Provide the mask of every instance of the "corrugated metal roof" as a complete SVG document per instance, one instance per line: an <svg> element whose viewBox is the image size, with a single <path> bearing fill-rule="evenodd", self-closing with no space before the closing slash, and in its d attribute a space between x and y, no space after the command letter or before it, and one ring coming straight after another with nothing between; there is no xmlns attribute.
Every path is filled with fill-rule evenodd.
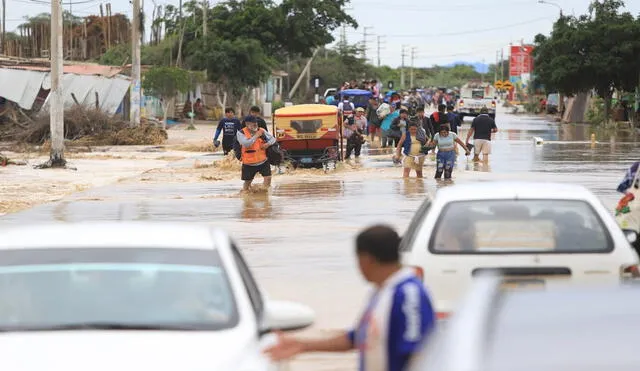
<svg viewBox="0 0 640 371"><path fill-rule="evenodd" d="M65 74L88 75L95 75L107 77L113 77L121 73L125 69L121 67L88 64L86 65L65 65L62 70ZM26 70L32 71L49 72L51 67L44 66L22 65L12 65L0 66L1 69Z"/></svg>
<svg viewBox="0 0 640 371"><path fill-rule="evenodd" d="M28 110L32 109L35 100L40 90L46 74L42 72L23 70L0 69L0 96L16 103L23 109Z"/></svg>
<svg viewBox="0 0 640 371"><path fill-rule="evenodd" d="M130 80L123 76L116 76L112 78L108 78L100 76L92 76L69 74L63 75L63 85L65 101L64 102L65 108L69 108L75 104L72 93L80 104L90 107L95 107L96 92L98 96L99 106L100 110L110 114L115 114L130 87ZM48 110L49 100L48 96L43 107L44 110Z"/></svg>

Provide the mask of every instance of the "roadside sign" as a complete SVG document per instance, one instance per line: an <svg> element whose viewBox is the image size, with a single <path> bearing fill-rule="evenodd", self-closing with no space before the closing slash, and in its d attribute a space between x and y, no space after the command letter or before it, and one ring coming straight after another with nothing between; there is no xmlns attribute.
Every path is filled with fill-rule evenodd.
<svg viewBox="0 0 640 371"><path fill-rule="evenodd" d="M504 83L500 80L497 80L494 85L496 89L500 90L501 89L504 87Z"/></svg>
<svg viewBox="0 0 640 371"><path fill-rule="evenodd" d="M510 90L513 89L513 84L511 82L507 81L506 81L502 84L502 88L506 90Z"/></svg>
<svg viewBox="0 0 640 371"><path fill-rule="evenodd" d="M394 86L394 82L392 81L388 81L388 89L393 90Z"/></svg>

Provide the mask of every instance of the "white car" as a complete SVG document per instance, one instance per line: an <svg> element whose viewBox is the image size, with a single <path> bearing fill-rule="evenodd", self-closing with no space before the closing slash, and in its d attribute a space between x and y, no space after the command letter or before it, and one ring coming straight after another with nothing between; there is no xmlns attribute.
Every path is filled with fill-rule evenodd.
<svg viewBox="0 0 640 371"><path fill-rule="evenodd" d="M500 277L482 277L477 280L444 330L433 334L413 359L408 371L509 371L576 370L591 371L613 369L621 371L637 370L640 362L637 339L640 328L640 288L623 286L570 287L544 291L500 290L502 283Z"/></svg>
<svg viewBox="0 0 640 371"><path fill-rule="evenodd" d="M50 369L112 371L117 369L138 370L207 370L275 370L279 367L262 354L262 350L276 340L271 330L291 330L304 328L312 324L315 316L312 310L299 304L268 300L260 290L237 248L226 233L209 226L119 222L121 223L60 224L11 228L0 230L0 345L3 350L2 363L7 370L37 370Z"/></svg>
<svg viewBox="0 0 640 371"><path fill-rule="evenodd" d="M514 286L530 285L549 286L566 283L605 283L618 282L638 276L638 256L613 217L596 196L582 186L562 184L526 182L479 182L465 185L456 185L440 189L433 200L427 199L420 207L410 224L401 244L403 264L415 267L418 274L423 276L424 282L432 297L439 318L446 318L473 281L474 276L488 269L500 268Z"/></svg>

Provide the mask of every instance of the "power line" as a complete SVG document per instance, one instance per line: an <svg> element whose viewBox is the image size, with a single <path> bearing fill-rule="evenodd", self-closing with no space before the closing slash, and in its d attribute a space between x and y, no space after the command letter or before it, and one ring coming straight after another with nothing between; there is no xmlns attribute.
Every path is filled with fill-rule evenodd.
<svg viewBox="0 0 640 371"><path fill-rule="evenodd" d="M544 20L549 20L549 17L542 17L526 21L495 27L483 29L475 29L464 31L448 33L424 34L387 34L384 36L389 37L400 38L407 37L434 37L453 36L457 36L487 32L506 29L518 26L532 24Z"/></svg>
<svg viewBox="0 0 640 371"><path fill-rule="evenodd" d="M473 10L474 12L495 12L497 7L503 9L506 7L517 6L526 6L537 7L540 5L535 2L529 1L517 1L505 3L503 2L500 4L487 5L482 2L465 5L457 4L440 8L424 7L399 6L397 9L400 11L417 12L440 13L458 13L462 10ZM369 9L389 9L389 4L371 4L367 1L366 7Z"/></svg>

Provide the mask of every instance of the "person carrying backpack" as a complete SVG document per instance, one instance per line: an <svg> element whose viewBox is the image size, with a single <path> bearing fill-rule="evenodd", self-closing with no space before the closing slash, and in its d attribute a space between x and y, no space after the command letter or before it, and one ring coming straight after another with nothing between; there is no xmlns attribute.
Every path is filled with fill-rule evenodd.
<svg viewBox="0 0 640 371"><path fill-rule="evenodd" d="M391 139L393 147L397 146L403 133L406 131L408 124L408 111L405 109L400 109L399 116L394 119L391 124L388 134L388 138Z"/></svg>
<svg viewBox="0 0 640 371"><path fill-rule="evenodd" d="M433 113L430 117L434 130L434 133L438 133L441 129L441 126L449 124L449 120L447 115L445 111L447 106L443 104L438 104L438 111ZM451 130L450 126L449 127Z"/></svg>

